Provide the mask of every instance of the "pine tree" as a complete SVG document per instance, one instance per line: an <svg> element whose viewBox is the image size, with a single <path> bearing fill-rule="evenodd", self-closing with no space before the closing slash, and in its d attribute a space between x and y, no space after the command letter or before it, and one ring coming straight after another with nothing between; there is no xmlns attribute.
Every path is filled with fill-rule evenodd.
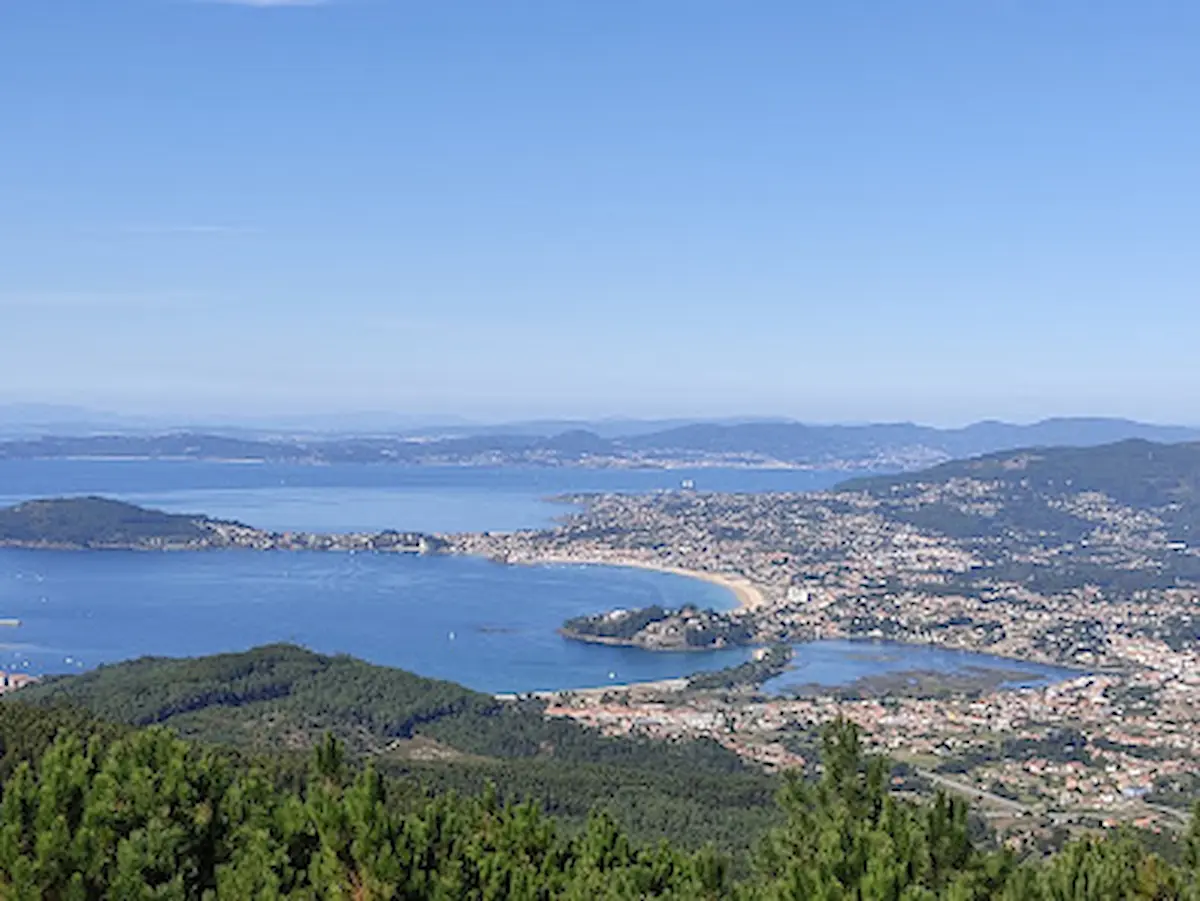
<svg viewBox="0 0 1200 901"><path fill-rule="evenodd" d="M923 805L899 800L887 790L887 761L864 755L856 727L838 721L823 736L823 772L815 783L790 775L779 797L788 822L768 835L757 858L754 878L734 884L727 861L712 848L693 854L668 845L640 847L604 811L595 811L580 834L565 834L535 803L501 803L494 786L475 799L446 794L398 804L388 783L370 766L354 772L340 743L328 736L314 751L307 782L281 779L279 771L250 766L192 747L159 728L132 733L106 747L65 734L48 745L35 766L21 761L4 783L0 807L0 900L5 901L160 901L392 901L630 901L634 899L784 901L1200 901L1200 817L1184 837L1184 868L1172 867L1127 835L1077 840L1048 860L1015 867L1011 855L980 850L971 841L964 801L941 794Z"/></svg>
<svg viewBox="0 0 1200 901"><path fill-rule="evenodd" d="M758 867L769 898L875 901L912 901L947 894L964 899L986 898L1003 883L1011 866L1005 858L991 859L974 848L969 837L966 804L939 793L931 804L923 807L896 800L886 789L888 765L885 759L863 755L858 727L840 719L825 728L822 739L822 775L814 786L795 774L789 775L779 798L788 818L786 826L769 834L758 856Z"/></svg>
<svg viewBox="0 0 1200 901"><path fill-rule="evenodd" d="M1133 840L1124 836L1108 838L1086 838L1069 844L1043 867L1038 887L1040 901L1175 901L1182 897L1182 885L1178 875L1157 856L1148 853Z"/></svg>

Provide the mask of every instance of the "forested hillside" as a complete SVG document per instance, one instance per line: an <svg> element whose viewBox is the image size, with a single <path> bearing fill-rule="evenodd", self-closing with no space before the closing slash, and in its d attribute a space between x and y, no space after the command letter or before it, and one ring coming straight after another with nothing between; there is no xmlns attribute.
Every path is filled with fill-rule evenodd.
<svg viewBox="0 0 1200 901"><path fill-rule="evenodd" d="M139 726L165 724L187 737L262 750L284 747L310 747L328 731L345 741L352 751L370 753L404 750L403 742L420 738L434 741L461 755L501 758L551 758L567 762L675 764L712 772L741 772L745 768L736 755L710 742L675 744L607 738L566 719L545 719L541 701L506 701L447 682L421 677L403 670L370 664L352 657L322 655L294 645L277 644L242 652L198 658L144 658L34 685L20 695L23 702L48 706L64 703L84 708L102 719Z"/></svg>
<svg viewBox="0 0 1200 901"><path fill-rule="evenodd" d="M0 544L61 546L85 548L157 542L183 543L203 540L210 532L201 525L205 517L197 515L171 514L100 497L82 497L31 501L0 509Z"/></svg>
<svg viewBox="0 0 1200 901"><path fill-rule="evenodd" d="M751 875L735 876L726 857L711 848L693 852L666 844L650 847L633 842L607 815L595 812L581 830L565 830L540 810L536 799L524 804L503 803L491 789L476 798L421 794L411 784L348 765L341 745L331 737L316 746L303 773L293 762L244 757L179 741L161 726L133 732L93 724L77 715L7 704L0 707L4 776L0 816L0 897L7 899L286 899L615 899L810 899L884 901L907 899L1094 901L1197 899L1200 833L1194 821L1177 865L1122 837L1077 842L1047 861L1018 861L1011 853L986 849L973 840L964 803L940 795L927 805L901 801L887 792L885 761L862 757L855 727L837 722L825 731L822 777L815 784L791 775L778 795L781 823L758 840Z"/></svg>
<svg viewBox="0 0 1200 901"><path fill-rule="evenodd" d="M732 753L710 741L667 744L646 740L608 738L566 719L545 719L541 701L504 702L451 683L423 678L401 670L371 665L350 657L321 655L295 646L273 645L246 652L191 659L145 658L39 684L17 694L20 701L47 709L71 705L107 721L135 726L166 725L183 737L258 753L308 751L328 733L340 738L352 758L371 758L380 772L415 778L431 789L476 793L494 781L503 800L537 796L551 812L578 826L585 822L592 807L602 805L638 838L649 841L665 838L692 848L711 841L736 852L747 849L751 837L779 820L770 802L779 779L745 765Z"/></svg>

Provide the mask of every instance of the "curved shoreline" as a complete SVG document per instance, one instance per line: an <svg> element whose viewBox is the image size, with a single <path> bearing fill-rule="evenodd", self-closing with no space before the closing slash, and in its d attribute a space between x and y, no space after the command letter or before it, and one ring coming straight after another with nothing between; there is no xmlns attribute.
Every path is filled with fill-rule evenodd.
<svg viewBox="0 0 1200 901"><path fill-rule="evenodd" d="M558 565L603 566L646 570L693 579L716 585L728 591L735 600L734 609L753 610L764 607L767 602L764 594L759 588L743 576L677 567L629 558L606 559L599 557L575 557L559 555L547 555L528 559L513 560L501 558L497 561L510 565Z"/></svg>

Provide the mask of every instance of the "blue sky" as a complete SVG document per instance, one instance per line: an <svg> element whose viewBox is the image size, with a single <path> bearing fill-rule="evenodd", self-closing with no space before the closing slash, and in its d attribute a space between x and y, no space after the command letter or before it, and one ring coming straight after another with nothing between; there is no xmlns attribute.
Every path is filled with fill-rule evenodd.
<svg viewBox="0 0 1200 901"><path fill-rule="evenodd" d="M0 401L68 402L129 411L212 413L377 410L481 417L774 414L824 421L902 419L941 422L1100 413L1200 424L1200 116L1200 4L1004 0L829 3L583 0L333 0L309 3L178 0L0 0Z"/></svg>

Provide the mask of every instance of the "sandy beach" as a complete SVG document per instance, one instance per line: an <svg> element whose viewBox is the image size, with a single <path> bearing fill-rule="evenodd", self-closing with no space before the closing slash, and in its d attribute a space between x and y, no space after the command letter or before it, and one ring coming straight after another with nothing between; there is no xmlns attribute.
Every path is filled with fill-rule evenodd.
<svg viewBox="0 0 1200 901"><path fill-rule="evenodd" d="M754 584L744 577L733 574L716 573L675 567L629 558L618 557L609 559L597 558L581 558L550 555L536 558L511 562L527 565L549 564L568 565L608 566L632 568L661 572L708 582L724 588L733 594L738 608L749 610L764 606L766 602L764 595Z"/></svg>
<svg viewBox="0 0 1200 901"><path fill-rule="evenodd" d="M628 558L573 557L558 555L546 555L534 558L499 561L511 565L561 565L622 567L655 571L708 582L728 590L734 596L737 608L749 610L765 605L766 600L761 591L747 579L739 575L715 573L688 569ZM613 683L576 689L535 691L526 694L550 699L564 692L597 696L614 691L679 691L686 687L688 678ZM515 699L517 695L502 694L495 696L503 700Z"/></svg>

